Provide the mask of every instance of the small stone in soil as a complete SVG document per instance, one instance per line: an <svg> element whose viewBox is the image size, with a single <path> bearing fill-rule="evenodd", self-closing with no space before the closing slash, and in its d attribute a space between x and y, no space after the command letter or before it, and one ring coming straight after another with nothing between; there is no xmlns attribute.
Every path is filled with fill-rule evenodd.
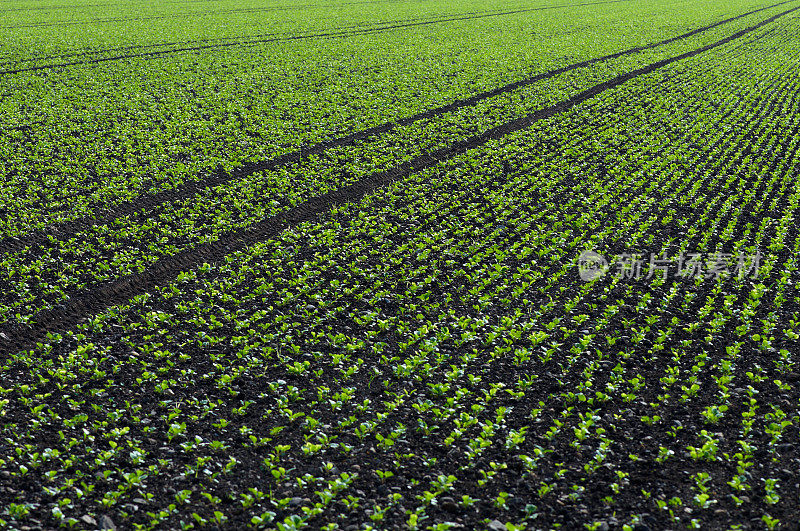
<svg viewBox="0 0 800 531"><path fill-rule="evenodd" d="M440 501L440 505L442 509L448 512L452 513L456 513L460 512L460 510L454 499L451 497L443 497Z"/></svg>
<svg viewBox="0 0 800 531"><path fill-rule="evenodd" d="M298 497L294 497L290 499L289 504L290 507L296 507L302 504L302 498Z"/></svg>
<svg viewBox="0 0 800 531"><path fill-rule="evenodd" d="M98 529L102 531L116 531L116 527L114 523L111 518L105 515L101 515L99 518Z"/></svg>

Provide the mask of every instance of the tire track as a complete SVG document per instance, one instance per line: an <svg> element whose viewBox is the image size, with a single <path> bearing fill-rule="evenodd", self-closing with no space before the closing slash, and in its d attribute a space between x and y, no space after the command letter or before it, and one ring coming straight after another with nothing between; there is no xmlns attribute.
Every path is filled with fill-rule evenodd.
<svg viewBox="0 0 800 531"><path fill-rule="evenodd" d="M219 43L132 54L123 54L111 57L100 58L84 61L77 61L4 70L0 70L0 75L21 73L45 70L49 69L137 58L155 57L175 53L240 46L244 46L283 41L303 40L315 38L339 38L373 34L403 28L464 20L468 20L529 12L607 4L627 2L632 0L604 0L595 2L535 8L529 8L517 10L440 19L430 21L396 24L376 28L348 31L331 31L323 33L277 37L229 43ZM110 22L164 19L163 15L158 17L130 19L106 19L100 22ZM78 21L64 24L84 24L98 22L94 21L84 22ZM0 29L11 28L11 26L5 26Z"/></svg>
<svg viewBox="0 0 800 531"><path fill-rule="evenodd" d="M258 8L250 8L232 9L213 11L201 11L163 14L157 15L132 17L134 16L123 16L81 20L49 22L37 22L25 24L17 24L0 26L0 29L11 29L44 28L99 24L117 22L134 22L154 20L166 20L171 19L243 13L255 13L301 9L314 6L308 3L307 5L289 6L274 6Z"/></svg>
<svg viewBox="0 0 800 531"><path fill-rule="evenodd" d="M201 39L151 44L145 44L108 48L48 55L32 56L2 63L0 66L14 65L26 62L39 62L89 56L93 55L98 56L109 53L117 53L180 46L212 44L226 44L231 41L239 42L246 39L260 39L281 36L281 33L263 33L211 39ZM370 29L372 27L421 21L438 21L443 18L459 16L487 14L486 10L467 12L431 15L413 18L371 22L364 22L333 28L338 31ZM326 5L317 7L330 7Z"/></svg>
<svg viewBox="0 0 800 531"><path fill-rule="evenodd" d="M106 7L110 4L87 4L85 5L72 5L50 6L36 6L32 7L30 6L4 9L0 10L0 15L8 13L15 13L33 11L54 11L91 8Z"/></svg>
<svg viewBox="0 0 800 531"><path fill-rule="evenodd" d="M347 5L359 5L368 4L373 5L394 2L399 0L381 0L379 1L353 1L334 4L299 4L291 6L266 6L258 8L249 8L231 9L209 12L199 12L177 13L161 16L163 18L209 14L241 12L256 12L266 10L300 9L307 8L339 7ZM128 8L132 6L125 4L105 3L107 4L97 4L25 7L4 9L0 10L0 14L33 11L46 11L75 10L100 7L113 8ZM218 2L220 0L188 0L184 1L159 2L159 5L174 5ZM58 26L62 22L42 22L19 26L6 26L13 27ZM68 22L71 24L92 23L98 20ZM148 20L145 18L136 18L132 17L127 20Z"/></svg>
<svg viewBox="0 0 800 531"><path fill-rule="evenodd" d="M0 288L5 285L5 289L0 289L0 307L5 306L7 309L5 317L0 317L0 324L5 321L10 320L17 310L21 311L23 315L29 315L36 311L62 303L78 289L72 288L65 292L47 294L34 287L29 291L19 284L0 280ZM198 243L187 241L182 237L171 238L170 234L178 234L182 232L181 224L177 218L160 225L156 234L139 235L139 242L160 240L164 245L175 249L169 252L157 252L158 256L151 257L147 262L151 263L161 256L168 255ZM112 280L128 272L114 274L104 274L98 278L96 274L77 278L75 284L86 286L105 281ZM38 252L43 246L35 246L15 256L14 262L24 263L30 260L38 260L41 256ZM709 55L694 63L694 73L703 72L719 62L714 55ZM660 76L659 86L663 87L674 80L686 79L679 68ZM113 260L114 252L101 251L87 262L91 271L96 269L93 265L95 260L102 262ZM260 194L261 198L254 203L248 203L248 208L260 208L270 203L271 194ZM195 218L195 226L200 227L209 227L217 225L212 217ZM235 229L245 228L254 221L254 217L248 217L248 221L242 220L224 230L229 231ZM732 50L744 50L745 46L738 44L733 44L726 48L726 61L732 61ZM592 111L602 115L610 110L615 106L606 104ZM55 281L55 273L48 268L48 272L43 272L43 278L47 282ZM547 152L558 148L554 145L540 145L537 150ZM140 213L126 220L129 225L135 219L140 219L144 213ZM73 245L82 246L83 234L76 239ZM152 215L163 214L162 208L157 208ZM315 195L312 189L303 197L309 197ZM454 140L452 139L442 143L437 147L448 144ZM428 150L417 150L410 157ZM206 197L209 190L205 190L200 197ZM228 188L220 187L218 191L223 192ZM461 134L462 138L475 132ZM94 232L83 233L90 237ZM13 272L9 271L10 278L14 278ZM262 215L255 220L266 216Z"/></svg>
<svg viewBox="0 0 800 531"><path fill-rule="evenodd" d="M49 333L69 329L88 316L114 305L123 303L138 295L170 281L182 271L210 261L215 261L252 243L272 237L287 228L314 219L339 204L358 201L366 195L394 181L434 166L442 160L451 158L528 127L537 122L566 112L578 105L638 77L651 73L671 64L690 58L734 41L800 9L795 6L716 42L688 52L647 65L585 90L570 98L451 145L445 148L417 157L390 170L366 177L352 184L308 200L283 214L268 218L249 227L222 235L217 241L205 243L156 262L139 274L132 274L114 281L95 285L55 308L43 311L34 316L32 326L10 325L0 328L0 344L5 352L18 351L41 340Z"/></svg>
<svg viewBox="0 0 800 531"><path fill-rule="evenodd" d="M303 160L309 156L322 153L330 149L347 146L371 136L387 133L399 127L410 125L420 120L433 118L527 86L571 71L674 43L691 37L754 14L792 2L797 0L785 0L778 3L713 23L671 38L565 66L539 74L436 108L424 111L408 117L382 124L287 153L270 160L243 166L231 173L219 173L202 180L192 180L172 189L151 193L108 208L106 202L99 202L89 208L93 213L74 220L61 223L18 237L7 237L0 239L0 255L17 251L29 246L50 241L54 238L60 241L68 240L79 232L96 225L105 225L143 210L150 210L165 203L186 200L208 187L213 187L247 177L261 171L269 171Z"/></svg>

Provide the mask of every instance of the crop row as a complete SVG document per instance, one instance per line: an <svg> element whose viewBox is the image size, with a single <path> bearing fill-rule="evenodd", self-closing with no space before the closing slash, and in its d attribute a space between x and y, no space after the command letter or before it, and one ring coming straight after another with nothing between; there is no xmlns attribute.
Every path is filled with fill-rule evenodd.
<svg viewBox="0 0 800 531"><path fill-rule="evenodd" d="M117 60L129 57L129 55L122 56L118 54L123 53L129 54L134 53L146 54L157 49L161 53L177 53L199 49L207 45L222 47L228 46L231 41L237 41L241 44L250 43L256 39L262 39L279 35L278 33L262 33L256 34L251 33L244 35L199 39L176 42L164 42L107 48L96 48L84 50L73 50L56 54L29 54L14 61L0 63L1 66L16 65L23 63L34 63L35 68L56 68L63 66L64 60L74 60L80 59L90 63L93 59ZM363 30L378 27L394 27L405 24L419 22L437 23L444 19L452 20L453 17L461 17L473 15L496 16L517 13L500 12L488 13L477 11L452 14L437 14L385 21L362 22L340 26L326 28L327 32L339 33L348 30ZM313 38L313 34L307 36L303 34L294 35L282 34L282 38ZM54 64L41 64L45 62Z"/></svg>
<svg viewBox="0 0 800 531"><path fill-rule="evenodd" d="M293 528L366 523L380 528L441 526L452 521L473 528L490 519L538 528L647 523L653 529L711 521L711 525L791 523L797 517L796 470L799 387L792 357L800 331L799 295L793 288L800 238L792 224L800 197L790 170L799 158L796 20L792 20L766 38L714 53L716 69L699 58L688 60L697 66L662 84L658 73L644 75L577 108L432 167L262 243L182 275L177 281L105 312L5 364L3 443L10 457L0 465L16 486L0 493L13 507L8 519L78 519L83 514L113 513L118 522L154 527L224 524ZM604 253L764 252L760 275L753 277L621 279L608 275L584 284L573 263L585 247ZM551 143L563 146L560 157L547 153Z"/></svg>
<svg viewBox="0 0 800 531"><path fill-rule="evenodd" d="M321 153L334 147L346 147L357 141L388 132L399 126L408 125L423 119L437 116L471 106L489 98L511 92L527 86L568 72L674 43L769 8L761 8L754 11L726 19L659 42L633 48L561 67L497 88L462 99L434 109L430 109L396 121L389 122L342 137L303 148L297 151L283 155L266 163L260 163L240 168L233 174L217 175L200 182L191 181L175 189L144 196L127 203L115 205L113 210L103 211L100 205L92 207L92 214L88 217L49 227L49 232L55 232L59 238L69 238L70 235L87 226L97 224L100 217L104 224L143 209L148 210L164 202L185 198L206 186L215 186L233 180L262 169L272 169L314 154ZM6 250L23 246L46 239L47 234L43 231L27 234L19 238L9 238L0 242ZM530 99L530 95L525 95L521 99ZM490 113L483 111L483 116Z"/></svg>
<svg viewBox="0 0 800 531"><path fill-rule="evenodd" d="M612 26L622 14L598 23L592 30L612 33L615 38L599 46L558 34L575 20L576 12L558 12L546 29L550 45L535 44L527 52L513 51L504 40L507 33L529 26L534 14L466 21L458 29L419 28L401 36L375 36L354 42L328 43L327 48L289 43L279 50L270 45L174 57L70 68L57 77L34 73L4 77L7 141L0 146L4 179L1 192L17 200L4 206L3 236L19 236L69 220L90 217L98 205L118 204L144 194L173 188L215 172L220 166L225 171L263 162L297 150L298 146L315 144L457 101L492 88L565 66L564 47L582 60L661 40L661 35L646 27L635 32L614 32ZM752 15L686 40L696 47L717 40L753 23ZM462 45L461 39L480 31L486 32L483 53ZM659 48L665 57L669 49L684 50L677 41L674 46ZM639 66L653 56L641 53ZM452 42L441 42L445 33ZM683 25L671 35L683 33ZM776 7L758 16L778 11Z"/></svg>
<svg viewBox="0 0 800 531"><path fill-rule="evenodd" d="M286 212L309 198L364 178L373 173L390 170L399 161L413 157L418 153L448 153L452 141L458 147L460 137L478 134L492 127L492 117L508 118L509 107L511 115L524 113L527 97L536 102L538 87L533 86L494 98L478 105L397 128L385 141L371 139L363 142L364 152L349 146L329 150L303 164L298 164L293 172L266 172L235 182L236 186L226 185L207 190L200 199L194 197L179 206L167 204L154 212L145 212L143 216L95 228L94 234L60 241L50 236L48 245L35 246L24 254L8 254L4 261L9 281L2 302L7 304L6 315L24 323L39 308L58 304L99 280L110 280L121 274L137 274L164 256L179 256L202 241L212 241L234 229L244 229L255 221ZM571 105L586 95L594 96L591 90L572 98ZM443 120L449 120L452 132L445 133ZM614 83L626 82L633 74L615 79ZM272 189L274 196L260 195L262 189ZM574 81L568 78L561 82L569 88ZM350 173L342 175L339 168L346 165ZM430 133L435 123L437 134L435 138ZM504 135L506 126L494 128ZM307 175L303 184L301 175Z"/></svg>
<svg viewBox="0 0 800 531"><path fill-rule="evenodd" d="M136 46L123 47L126 53L106 56L84 57L63 62L23 66L16 66L0 71L0 75L5 75L32 72L131 59L158 57L181 53L221 49L235 47L250 47L267 43L316 39L329 39L371 35L376 33L428 25L510 15L535 11L541 11L555 8L529 8L502 12L478 13L463 13L456 16L430 17L401 20L389 23L359 24L327 29L324 33L298 34L292 35L270 34L226 39L226 42L211 42L191 43L176 47L173 43L164 49L144 50ZM84 54L62 54L55 57L80 57ZM119 19L103 19L102 22L119 22ZM602 3L611 3L629 0L610 0ZM580 7L596 3L560 7ZM76 24L83 25L83 22L62 23L66 25ZM150 17L152 20L163 17ZM7 29L11 27L0 27L0 29ZM51 25L62 25L56 22Z"/></svg>
<svg viewBox="0 0 800 531"><path fill-rule="evenodd" d="M49 55L73 51L77 48L101 50L108 45L125 45L132 46L161 44L165 35L187 41L224 38L235 39L262 34L265 26L283 33L317 33L339 27L367 26L398 21L432 20L447 17L451 9L461 14L499 13L511 10L538 11L566 10L599 4L611 4L628 0L590 0L532 7L528 3L490 0L479 6L464 1L441 6L392 1L287 4L283 3L254 6L247 1L233 0L223 5L206 5L202 9L180 10L173 4L127 3L104 9L98 17L98 6L87 5L85 11L62 12L63 18L46 9L35 13L17 11L0 13L0 26L12 32L2 50L7 58L25 61L36 55ZM111 34L107 31L111 23L119 30ZM56 34L61 38L53 39Z"/></svg>

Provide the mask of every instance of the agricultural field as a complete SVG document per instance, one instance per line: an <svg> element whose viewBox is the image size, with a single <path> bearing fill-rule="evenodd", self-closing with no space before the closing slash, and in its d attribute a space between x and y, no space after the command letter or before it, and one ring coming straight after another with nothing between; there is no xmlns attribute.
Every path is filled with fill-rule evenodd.
<svg viewBox="0 0 800 531"><path fill-rule="evenodd" d="M534 530L800 529L800 37L800 0L33 0L0 0L0 517L0 529L32 529Z"/></svg>

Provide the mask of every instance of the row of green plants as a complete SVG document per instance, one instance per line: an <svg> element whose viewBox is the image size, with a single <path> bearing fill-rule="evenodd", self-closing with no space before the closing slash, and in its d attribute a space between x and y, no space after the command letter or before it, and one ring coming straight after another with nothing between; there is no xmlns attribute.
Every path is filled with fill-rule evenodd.
<svg viewBox="0 0 800 531"><path fill-rule="evenodd" d="M797 502L792 482L800 393L793 355L800 335L800 298L793 288L800 238L792 223L799 203L791 169L797 158L796 60L788 31L743 47L712 65L696 59L697 71L672 68L673 84L660 84L661 74L649 75L582 108L441 164L248 249L181 275L173 282L3 361L1 475L18 484L1 518L14 527L34 519L66 527L82 525L82 515L112 514L120 526L145 529L253 526L276 529L368 527L421 529L478 528L497 520L510 529L630 527L697 527L710 520L721 527L790 526ZM610 256L633 249L667 255L696 251L765 252L757 278L627 280L606 276L583 283L574 262L586 247ZM560 156L547 156L548 141L561 146ZM618 101L629 101L629 108L610 109Z"/></svg>
<svg viewBox="0 0 800 531"><path fill-rule="evenodd" d="M151 190L171 187L214 171L220 165L229 170L246 162L274 157L294 146L312 143L427 109L558 66L574 58L589 58L662 38L671 25L652 24L620 32L606 28L628 16L628 6L622 6L611 21L598 20L592 29L616 35L601 47L591 41L562 40L563 29L588 14L583 8L546 15L548 38L535 42L523 53L508 50L512 43L500 44L510 29L493 19L473 22L489 31L486 49L477 54L475 47L463 48L460 41L442 42L439 36L452 34L450 26L417 29L429 40L408 39L408 35L323 42L330 51L282 44L285 50L228 49L199 56L193 54L136 60L66 69L64 75L50 76L46 72L3 76L6 92L4 133L5 189L15 197L4 230L7 235L23 234L57 221L86 215L89 204L116 203ZM667 47L677 49L707 43L749 22L752 16ZM512 17L512 27L531 23L531 13ZM645 64L652 53L662 55L664 48L644 53L634 64ZM698 22L697 13L680 11L687 24ZM567 59L561 52L566 45L575 52ZM52 41L52 32L62 33L64 28L42 31ZM677 34L686 27L676 22ZM624 61L615 72L624 71Z"/></svg>
<svg viewBox="0 0 800 531"><path fill-rule="evenodd" d="M630 57L549 80L546 86L540 83L431 119L426 119L398 128L383 136L335 149L274 171L261 172L226 184L211 187L182 201L164 204L143 212L66 237L56 234L49 241L18 252L2 255L4 288L0 301L3 309L1 320L27 322L36 312L62 303L72 294L96 283L139 272L159 259L193 247L233 229L245 228L254 222L283 212L306 199L395 166L418 155L446 147L459 140L481 132L512 118L567 97L577 87L589 85L663 56L677 53L687 47L697 46L700 41L694 40ZM706 71L716 68L717 56L711 56L699 67ZM542 145L551 149L561 140L551 135ZM734 64L741 51L734 50L728 60ZM707 104L704 115L713 116L713 105ZM163 124L170 124L177 117L163 116ZM556 159L561 154L554 150L544 156ZM140 146L130 145L130 152L140 152ZM605 112L603 106L595 104L596 112Z"/></svg>

